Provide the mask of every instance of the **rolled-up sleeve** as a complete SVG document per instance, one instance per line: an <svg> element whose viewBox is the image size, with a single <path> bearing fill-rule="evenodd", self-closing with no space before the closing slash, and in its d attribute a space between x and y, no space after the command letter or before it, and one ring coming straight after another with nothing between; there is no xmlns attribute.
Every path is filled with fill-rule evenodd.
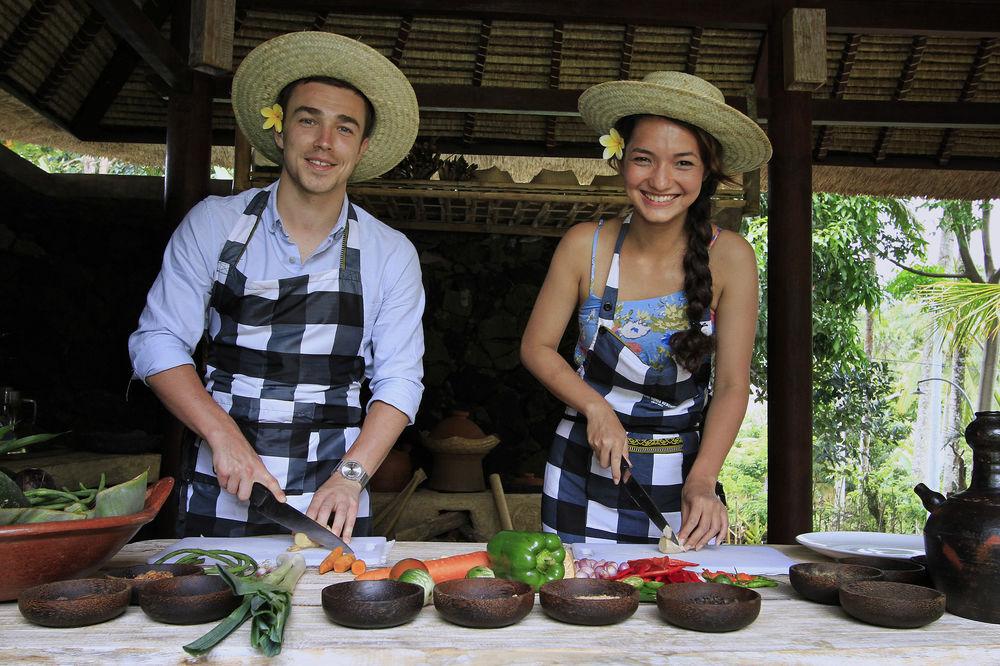
<svg viewBox="0 0 1000 666"><path fill-rule="evenodd" d="M422 323L425 299L418 256L414 247L407 241L386 261L382 280L383 296L372 330L372 347L373 363L370 386L372 396L369 406L377 400L391 405L407 415L411 425L414 421L423 391L422 385L424 342Z"/></svg>
<svg viewBox="0 0 1000 666"><path fill-rule="evenodd" d="M138 329L129 337L129 352L135 374L145 382L147 378L160 372L186 364L194 365L192 353L204 330L207 306L214 276L214 270L219 250L215 238L219 233L213 226L207 201L202 201L189 212L172 236L165 250L162 267L148 294L145 307L140 317Z"/></svg>

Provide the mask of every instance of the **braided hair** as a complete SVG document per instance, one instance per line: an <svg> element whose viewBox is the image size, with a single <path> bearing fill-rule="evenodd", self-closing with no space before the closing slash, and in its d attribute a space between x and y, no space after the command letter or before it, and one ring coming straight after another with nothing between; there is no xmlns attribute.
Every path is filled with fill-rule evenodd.
<svg viewBox="0 0 1000 666"><path fill-rule="evenodd" d="M734 182L722 172L722 148L716 139L700 127L682 121L668 119L672 122L692 132L697 141L701 158L705 166L705 176L699 195L687 211L684 227L687 238L687 246L683 258L684 280L684 291L687 304L686 311L689 327L674 333L669 342L675 361L691 373L697 372L715 347L715 334L707 335L702 331L701 322L712 301L712 276L709 266L709 248L712 238L712 226L710 222L711 200L720 182ZM628 144L635 126L641 115L625 116L615 123L615 128ZM612 166L621 171L621 163L612 157Z"/></svg>

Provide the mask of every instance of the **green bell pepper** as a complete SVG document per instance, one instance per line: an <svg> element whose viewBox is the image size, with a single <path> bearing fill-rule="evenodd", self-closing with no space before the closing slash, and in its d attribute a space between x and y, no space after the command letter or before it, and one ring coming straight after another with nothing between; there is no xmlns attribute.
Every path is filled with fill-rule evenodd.
<svg viewBox="0 0 1000 666"><path fill-rule="evenodd" d="M524 582L532 586L536 591L546 582L563 579L565 573L564 564L566 553L559 538L556 534L538 532L525 532L505 530L497 533L487 544L487 552L496 577Z"/></svg>

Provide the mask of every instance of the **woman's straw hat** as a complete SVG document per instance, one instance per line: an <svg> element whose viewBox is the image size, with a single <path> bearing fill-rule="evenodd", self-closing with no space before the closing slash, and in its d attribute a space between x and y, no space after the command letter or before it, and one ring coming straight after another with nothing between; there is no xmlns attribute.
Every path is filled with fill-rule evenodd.
<svg viewBox="0 0 1000 666"><path fill-rule="evenodd" d="M371 101L375 111L374 129L370 136L368 150L358 163L349 181L356 182L373 178L391 169L409 152L417 135L419 120L418 104L412 87L402 72L386 58L370 47L353 39L332 33L305 31L282 35L261 44L246 56L233 77L232 102L235 116L240 128L254 147L275 163L281 164L281 152L274 143L271 129L264 129L261 109L275 104L278 94L288 83L311 76L325 76L342 80L356 87Z"/></svg>
<svg viewBox="0 0 1000 666"><path fill-rule="evenodd" d="M588 88L580 97L578 105L583 119L589 127L601 134L606 134L620 118L632 115L658 115L682 121L702 128L719 141L723 150L722 156L723 168L727 174L737 174L757 169L768 161L771 155L771 146L766 134L753 120L726 104L723 93L712 84L698 77L680 72L658 71L649 74L641 81L634 80L605 82Z"/></svg>

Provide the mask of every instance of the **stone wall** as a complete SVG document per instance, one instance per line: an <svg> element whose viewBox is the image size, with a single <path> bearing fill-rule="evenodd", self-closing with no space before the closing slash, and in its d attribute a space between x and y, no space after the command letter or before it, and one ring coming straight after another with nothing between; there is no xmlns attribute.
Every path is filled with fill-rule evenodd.
<svg viewBox="0 0 1000 666"><path fill-rule="evenodd" d="M0 174L8 214L0 222L0 282L4 290L0 330L0 385L16 387L40 402L39 431L73 431L61 441L78 448L132 451L155 449L168 421L154 396L138 382L125 400L130 370L126 340L135 326L148 289L159 268L163 247L169 235L159 202L147 199L69 199L39 195ZM502 441L483 462L487 472L501 472L507 485L519 473L542 474L546 450L562 408L520 364L518 350L521 335L556 243L555 239L432 232L409 233L420 254L426 292L426 391L417 422L401 439L400 447L411 447L415 460L431 472L429 457L420 446L420 430L429 430L453 409L466 409L485 432L496 434ZM561 350L571 353L573 325Z"/></svg>

